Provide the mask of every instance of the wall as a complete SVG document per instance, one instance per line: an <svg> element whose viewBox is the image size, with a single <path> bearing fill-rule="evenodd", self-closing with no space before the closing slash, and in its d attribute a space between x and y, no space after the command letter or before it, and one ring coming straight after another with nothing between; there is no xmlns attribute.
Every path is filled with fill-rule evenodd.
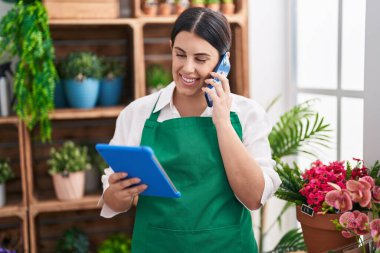
<svg viewBox="0 0 380 253"><path fill-rule="evenodd" d="M366 7L366 24L365 47L365 60L364 83L364 160L369 164L373 164L375 160L380 160L380 113L378 112L380 107L379 99L380 93L380 74L379 70L380 62L380 19L379 15L380 9L380 1L376 0L367 0Z"/></svg>
<svg viewBox="0 0 380 253"><path fill-rule="evenodd" d="M276 96L281 95L281 98L268 113L274 123L282 113L294 103L291 98L289 90L290 76L290 63L289 56L290 52L289 37L289 10L290 0L281 1L275 0L249 0L249 55L250 87L251 97L257 101L263 106L267 106ZM267 208L267 220L265 221L266 227L273 223L284 202L273 197L268 203ZM272 249L283 234L277 226L265 237L264 246L264 250L268 250ZM284 215L282 227L284 232L298 225L295 217L295 211L291 210ZM253 215L256 228L260 223L259 212L255 211ZM255 232L257 238L257 228Z"/></svg>

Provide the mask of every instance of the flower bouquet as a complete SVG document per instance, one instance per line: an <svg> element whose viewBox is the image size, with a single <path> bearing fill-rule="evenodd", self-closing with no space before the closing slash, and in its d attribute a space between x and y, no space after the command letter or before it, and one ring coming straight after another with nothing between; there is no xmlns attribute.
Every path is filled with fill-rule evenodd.
<svg viewBox="0 0 380 253"><path fill-rule="evenodd" d="M360 245L364 245L363 239L360 235L369 235L366 237L371 237L377 250L376 252L380 252L380 180L379 176L380 164L378 161L371 168L367 168L362 160L358 159L354 159L357 165L353 166L348 162L347 163L336 161L328 164L324 164L320 161L315 161L310 168L302 172L296 164L293 169L288 164L282 163L276 169L280 176L283 182L276 194L279 198L298 204L297 217L301 224L303 229L305 241L309 251L314 252L309 247L320 247L314 249L319 251L334 249L357 241ZM320 230L316 233L321 236L328 235L330 239L321 239L321 242L331 242L331 245L317 243L315 232L312 239L307 238L305 229L311 227L316 227ZM322 232L324 228L321 220L325 220L329 223L330 231ZM335 231L340 231L340 238L332 239L332 236ZM321 249L322 245L327 248Z"/></svg>

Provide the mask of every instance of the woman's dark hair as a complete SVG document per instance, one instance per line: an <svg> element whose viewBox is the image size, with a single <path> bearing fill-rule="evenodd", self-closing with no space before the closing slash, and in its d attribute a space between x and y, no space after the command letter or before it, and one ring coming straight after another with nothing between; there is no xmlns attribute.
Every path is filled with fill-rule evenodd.
<svg viewBox="0 0 380 253"><path fill-rule="evenodd" d="M225 53L230 50L231 44L231 31L230 26L225 16L219 12L217 12L207 8L189 8L184 11L177 19L174 24L171 34L171 40L173 44L178 33L182 31L192 32L193 33L205 40L215 48L221 55Z"/></svg>

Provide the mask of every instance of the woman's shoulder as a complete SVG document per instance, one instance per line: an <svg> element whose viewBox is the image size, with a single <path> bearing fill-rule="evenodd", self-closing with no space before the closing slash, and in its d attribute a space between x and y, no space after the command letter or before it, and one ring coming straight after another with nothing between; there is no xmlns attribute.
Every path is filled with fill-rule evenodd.
<svg viewBox="0 0 380 253"><path fill-rule="evenodd" d="M232 102L234 107L238 109L236 110L241 113L248 114L254 113L255 114L266 114L265 110L258 102L253 99L249 98L239 95L231 93L232 97Z"/></svg>

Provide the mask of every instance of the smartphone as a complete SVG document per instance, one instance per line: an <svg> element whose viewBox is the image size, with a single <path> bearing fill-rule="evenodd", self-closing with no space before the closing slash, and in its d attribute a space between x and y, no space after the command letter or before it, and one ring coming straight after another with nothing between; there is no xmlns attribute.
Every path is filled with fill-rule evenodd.
<svg viewBox="0 0 380 253"><path fill-rule="evenodd" d="M229 74L231 67L227 53L225 53L221 58L220 60L213 71L213 72L220 73L218 74L222 73L226 76ZM212 107L213 106L213 102L210 96L206 93L205 92L205 97L208 107ZM208 88L212 89L214 88L212 85L208 84ZM214 78L215 81L220 83L220 81L218 78Z"/></svg>

